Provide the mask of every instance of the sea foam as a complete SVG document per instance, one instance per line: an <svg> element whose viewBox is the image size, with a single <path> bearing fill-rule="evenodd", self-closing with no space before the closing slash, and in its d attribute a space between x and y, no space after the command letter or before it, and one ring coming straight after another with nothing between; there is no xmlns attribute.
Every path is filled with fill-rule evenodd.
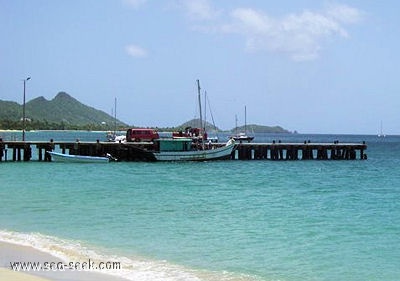
<svg viewBox="0 0 400 281"><path fill-rule="evenodd" d="M261 280L255 277L243 274L237 274L225 271L217 272L189 268L161 260L153 260L140 257L129 257L103 254L101 249L91 249L77 241L63 239L38 233L24 233L5 230L0 230L0 241L23 246L27 246L51 255L61 260L66 263L73 262L84 262L89 260L94 261L97 265L101 262L120 262L120 269L98 270L92 271L97 273L107 274L129 280L156 281L223 281L250 281Z"/></svg>

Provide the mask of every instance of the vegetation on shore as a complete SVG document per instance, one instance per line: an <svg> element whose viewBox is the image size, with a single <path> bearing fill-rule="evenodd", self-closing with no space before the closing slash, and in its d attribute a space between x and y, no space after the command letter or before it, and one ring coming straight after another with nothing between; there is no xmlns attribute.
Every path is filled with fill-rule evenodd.
<svg viewBox="0 0 400 281"><path fill-rule="evenodd" d="M43 97L36 98L26 103L25 110L26 121L25 124L26 130L83 130L94 131L125 130L129 127L136 127L123 122L100 110L85 105L64 92L59 92L51 101L47 100ZM23 130L22 113L22 105L11 101L4 101L0 100L0 129L5 130ZM247 131L250 133L291 133L279 126L247 125ZM199 127L199 119L193 119L178 126L162 128L154 128L160 131L183 131L188 127ZM222 130L207 122L206 121L205 125L207 132L222 132ZM231 133L240 132L244 132L244 126L243 126L226 131Z"/></svg>
<svg viewBox="0 0 400 281"><path fill-rule="evenodd" d="M61 122L60 123L54 122L48 122L47 120L41 121L37 121L33 120L33 121L26 122L26 131L33 130L75 130L98 131L106 131L111 130L110 126L107 126L99 124L86 124L80 125L72 124ZM23 130L23 122L19 120L15 121L7 119L3 120L0 120L0 129L5 130ZM117 127L117 130L124 129L125 127Z"/></svg>

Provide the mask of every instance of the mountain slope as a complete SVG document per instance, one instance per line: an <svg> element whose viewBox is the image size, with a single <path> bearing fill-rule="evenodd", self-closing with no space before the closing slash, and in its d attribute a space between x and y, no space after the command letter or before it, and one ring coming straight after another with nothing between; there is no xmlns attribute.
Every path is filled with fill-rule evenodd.
<svg viewBox="0 0 400 281"><path fill-rule="evenodd" d="M113 117L102 111L85 105L81 103L77 100L64 92L59 92L55 98L49 101L42 97L38 97L26 103L26 117L32 120L39 121L44 121L56 123L64 123L77 125L98 124L105 122L108 124L114 124L115 121ZM22 118L22 106L17 103L5 101L0 101L0 119L19 120ZM126 124L118 120L116 125L126 125Z"/></svg>
<svg viewBox="0 0 400 281"><path fill-rule="evenodd" d="M15 102L7 101L1 101L0 99L0 119L6 119L15 121L20 120L21 120L22 116L22 106Z"/></svg>

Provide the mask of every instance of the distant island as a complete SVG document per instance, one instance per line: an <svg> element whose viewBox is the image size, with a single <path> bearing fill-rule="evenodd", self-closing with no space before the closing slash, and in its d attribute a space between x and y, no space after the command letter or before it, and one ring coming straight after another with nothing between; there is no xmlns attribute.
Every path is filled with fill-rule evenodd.
<svg viewBox="0 0 400 281"><path fill-rule="evenodd" d="M50 101L41 96L26 103L26 130L98 130L102 131L113 130L116 124L117 130L125 130L130 127L136 127L118 120L103 111L94 108L83 104L65 92L60 92ZM11 129L22 130L22 106L16 102L0 100L0 129L7 130ZM279 126L266 126L251 124L246 126L249 133L289 133L291 132ZM162 128L158 127L156 129L160 131L176 131L183 130L187 127L198 127L199 119L193 119L180 125L173 127ZM210 132L225 132L206 121L206 130ZM235 131L242 132L246 129L242 126L226 131L224 131L234 133Z"/></svg>
<svg viewBox="0 0 400 281"><path fill-rule="evenodd" d="M249 134L254 133L291 133L291 132L279 126L266 126L253 124L249 124L248 126L247 124L247 130ZM231 133L240 132L245 132L245 126L240 126L233 128L230 130L222 130L219 128L207 122L206 123L205 127L207 132L227 132ZM186 122L179 126L174 128L175 130L178 129L182 130L187 127L198 127L200 122L199 119L193 119L187 122Z"/></svg>

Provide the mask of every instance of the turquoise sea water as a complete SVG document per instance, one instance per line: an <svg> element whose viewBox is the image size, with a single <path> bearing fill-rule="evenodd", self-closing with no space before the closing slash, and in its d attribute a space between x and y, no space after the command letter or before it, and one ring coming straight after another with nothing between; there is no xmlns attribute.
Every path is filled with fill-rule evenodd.
<svg viewBox="0 0 400 281"><path fill-rule="evenodd" d="M27 244L73 260L86 256L101 259L123 261L125 271L114 274L135 280L280 280L290 281L311 280L400 280L400 137L308 135L256 135L256 141L269 142L273 140L294 141L330 142L334 140L357 142L366 141L368 145L368 161L225 161L194 163L135 163L85 164L41 163L34 161L27 163L0 163L0 240ZM105 138L102 133L78 133L30 132L27 140L70 139L92 140ZM7 140L6 133L0 133Z"/></svg>

